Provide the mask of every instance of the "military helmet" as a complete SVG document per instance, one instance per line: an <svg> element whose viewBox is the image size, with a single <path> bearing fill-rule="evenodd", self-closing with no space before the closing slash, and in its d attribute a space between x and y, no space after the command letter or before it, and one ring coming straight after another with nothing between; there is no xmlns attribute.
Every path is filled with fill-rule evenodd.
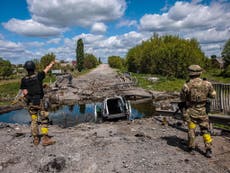
<svg viewBox="0 0 230 173"><path fill-rule="evenodd" d="M32 61L26 61L24 65L24 68L28 71L34 71L35 69L35 63Z"/></svg>
<svg viewBox="0 0 230 173"><path fill-rule="evenodd" d="M189 75L190 76L197 76L201 75L201 74L203 70L199 65L191 65L188 67Z"/></svg>

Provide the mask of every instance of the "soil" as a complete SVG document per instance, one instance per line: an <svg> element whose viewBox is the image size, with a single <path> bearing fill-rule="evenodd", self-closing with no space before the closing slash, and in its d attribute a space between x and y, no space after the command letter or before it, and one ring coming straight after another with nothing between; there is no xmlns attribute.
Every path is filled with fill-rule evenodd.
<svg viewBox="0 0 230 173"><path fill-rule="evenodd" d="M55 126L50 126L50 133L53 137L52 139L57 141L55 145L44 147L42 145L34 146L30 135L30 131L28 126L11 125L1 124L0 137L0 170L3 172L61 172L69 173L73 172L86 173L108 173L112 172L121 173L131 172L140 173L153 173L184 172L195 173L199 172L210 173L226 173L230 172L230 138L226 136L220 136L218 130L213 138L213 156L210 160L203 155L204 149L201 135L197 137L197 148L194 156L186 151L186 128L180 121L171 120L170 126L163 126L160 121L153 118L149 118L131 121L106 122L101 124L90 124L88 123L65 129Z"/></svg>
<svg viewBox="0 0 230 173"><path fill-rule="evenodd" d="M193 173L201 172L208 173L230 173L230 138L229 133L223 135L220 130L215 130L213 135L213 157L208 159L204 155L204 146L201 137L198 132L196 141L197 145L195 155L188 154L186 145L187 141L186 125L181 121L167 117L167 121L161 121L165 118L158 116L146 118L130 121L126 120L114 121L108 121L100 124L90 123L86 123L67 128L52 125L49 129L49 133L54 141L56 139L56 144L44 147L40 143L37 147L33 145L29 125L8 124L0 123L0 172L4 172L8 173L15 172L26 173L39 172L43 173L47 172L82 173L108 173L112 172L117 173L174 173L174 172ZM72 81L72 86L62 85L64 94L61 100L65 100L68 96L76 101L76 96L78 96L78 100L86 100L90 96L81 95L79 91L85 92L88 88L92 86L92 81L96 81L94 86L100 87L100 81L102 86L109 85L113 86L121 81L116 72L111 69L106 65L102 65L90 73ZM175 96L152 91L146 93L151 93L155 100L162 98L170 99ZM95 90L96 87L87 91L93 91L92 96L97 96L104 97L98 94L101 89ZM111 89L112 95L118 91ZM105 89L105 93L110 93L109 89ZM51 91L56 94L60 94L59 91Z"/></svg>

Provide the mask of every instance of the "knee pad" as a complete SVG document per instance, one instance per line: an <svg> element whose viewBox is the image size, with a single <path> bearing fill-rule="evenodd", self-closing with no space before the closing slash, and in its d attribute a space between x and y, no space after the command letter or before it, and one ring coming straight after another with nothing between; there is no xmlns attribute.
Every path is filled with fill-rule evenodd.
<svg viewBox="0 0 230 173"><path fill-rule="evenodd" d="M212 141L211 135L207 133L205 133L204 135L203 133L203 138L205 143L211 143Z"/></svg>
<svg viewBox="0 0 230 173"><path fill-rule="evenodd" d="M44 127L41 127L41 134L43 135L47 135L48 133L48 128Z"/></svg>
<svg viewBox="0 0 230 173"><path fill-rule="evenodd" d="M39 117L35 114L32 114L31 117L32 121L35 120L39 119L37 118Z"/></svg>
<svg viewBox="0 0 230 173"><path fill-rule="evenodd" d="M191 121L188 123L188 128L191 129L195 129L196 128L196 124Z"/></svg>

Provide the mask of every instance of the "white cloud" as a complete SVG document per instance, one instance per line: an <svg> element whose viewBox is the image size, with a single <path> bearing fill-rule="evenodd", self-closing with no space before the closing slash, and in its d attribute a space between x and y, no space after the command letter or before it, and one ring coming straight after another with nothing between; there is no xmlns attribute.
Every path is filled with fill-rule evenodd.
<svg viewBox="0 0 230 173"><path fill-rule="evenodd" d="M89 1L81 0L50 0L47 4L47 0L26 0L29 5L29 11L31 12L33 20L37 21L44 24L53 26L66 27L75 25L80 26L91 26L96 22L100 22L109 21L120 18L123 15L126 8L126 4L125 0L87 0Z"/></svg>
<svg viewBox="0 0 230 173"><path fill-rule="evenodd" d="M227 38L228 40L230 37L230 29L227 29L222 31L218 31L214 28L211 28L206 30L200 31L196 31L189 33L185 34L184 38L199 38L199 41L202 43L206 43L204 44L210 43L225 42Z"/></svg>
<svg viewBox="0 0 230 173"><path fill-rule="evenodd" d="M24 63L26 59L39 59L45 54L52 52L56 55L57 59L63 60L70 59L75 59L76 55L75 48L76 50L76 43L79 38L82 38L84 44L85 52L92 53L96 56L101 58L105 62L107 62L107 56L117 55L123 57L124 57L128 50L129 49L137 44L141 43L144 40L148 39L152 35L149 33L139 33L134 31L120 35L118 35L107 37L103 35L85 34L84 33L73 37L74 38L65 38L63 41L63 45L55 48L55 45L47 50L46 46L49 41L53 42L53 39L46 42L40 42L16 43L8 41L0 41L0 56L6 57L8 59L13 63ZM39 49L33 49L29 50L30 47L35 46L39 46L40 43L42 47L39 47ZM50 43L49 47L53 45Z"/></svg>
<svg viewBox="0 0 230 173"><path fill-rule="evenodd" d="M133 26L137 26L137 21L135 20L121 20L117 25L117 27L123 27L128 26L129 27Z"/></svg>
<svg viewBox="0 0 230 173"><path fill-rule="evenodd" d="M85 52L89 53L93 53L95 56L100 57L106 62L107 61L107 57L113 55L118 55L124 57L128 50L129 49L137 44L141 43L144 40L148 39L151 35L150 33L145 34L143 33L138 33L134 31L128 33L114 36L106 37L102 35L86 34L81 34L76 36L71 39L67 38L64 41L64 46L57 48L53 48L48 51L50 51L54 52L57 56L57 58L63 59L70 58L74 59L76 55L75 53L76 45L77 40L81 38L82 39L84 44Z"/></svg>
<svg viewBox="0 0 230 173"><path fill-rule="evenodd" d="M225 4L215 3L208 6L197 4L185 2L176 2L174 6L169 9L168 13L163 13L162 15L156 14L147 14L142 17L140 21L140 29L148 31L174 31L178 30L182 31L191 30L203 30L208 29L211 27L216 27L218 30L230 26L228 20L230 16L230 10L225 8Z"/></svg>
<svg viewBox="0 0 230 173"><path fill-rule="evenodd" d="M223 43L212 43L208 44L201 44L202 50L205 52L206 56L211 57L209 56L214 55L221 56L221 52L223 48Z"/></svg>
<svg viewBox="0 0 230 173"><path fill-rule="evenodd" d="M140 31L154 32L172 34L179 35L184 38L196 38L200 42L202 46L202 50L205 50L206 55L210 55L210 51L207 47L203 47L204 44L209 44L211 45L216 43L223 44L230 36L230 25L229 21L230 17L230 3L226 1L221 2L219 1L214 1L209 5L202 5L202 0L193 0L192 3L179 1L174 4L168 11L160 15L158 14L146 14L140 19L140 23L139 27ZM219 54L220 50L216 49L216 54Z"/></svg>
<svg viewBox="0 0 230 173"><path fill-rule="evenodd" d="M14 19L14 18L12 19L6 23L3 23L3 26L7 29L13 32L17 32L16 33L28 36L43 37L55 35L57 35L64 31L66 29L62 28L58 28L49 26L44 26L46 25L42 24L30 19L31 20L22 20Z"/></svg>
<svg viewBox="0 0 230 173"><path fill-rule="evenodd" d="M2 57L8 60L9 60L14 63L22 63L27 59L29 59L33 57L32 53L24 48L24 47L21 43L17 43L9 41L4 40L0 40L0 57Z"/></svg>
<svg viewBox="0 0 230 173"><path fill-rule="evenodd" d="M32 42L27 42L21 43L25 46L23 47L41 47L45 45L43 42L34 41Z"/></svg>
<svg viewBox="0 0 230 173"><path fill-rule="evenodd" d="M97 34L101 34L106 32L107 28L107 26L103 23L99 22L101 23L94 23L91 29L91 32Z"/></svg>
<svg viewBox="0 0 230 173"><path fill-rule="evenodd" d="M60 43L61 39L62 38L53 38L55 39L51 39L46 42L49 44L56 44Z"/></svg>
<svg viewBox="0 0 230 173"><path fill-rule="evenodd" d="M63 32L67 30L67 28L74 26L86 27L88 28L92 27L92 32L106 32L106 26L101 22L105 22L115 20L123 16L126 8L126 0L91 0L87 1L83 0L49 0L49 2L46 0L27 0L28 8L31 13L32 19L26 20L12 19L2 25L9 30L16 33L28 36L43 37L58 35Z"/></svg>

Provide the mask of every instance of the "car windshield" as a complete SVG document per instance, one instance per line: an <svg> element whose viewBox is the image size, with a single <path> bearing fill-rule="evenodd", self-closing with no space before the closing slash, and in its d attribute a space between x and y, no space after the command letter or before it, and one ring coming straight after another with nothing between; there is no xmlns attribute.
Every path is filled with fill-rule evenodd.
<svg viewBox="0 0 230 173"><path fill-rule="evenodd" d="M119 98L115 98L107 100L107 102L109 114L118 114L123 112L123 106L124 108L122 100Z"/></svg>

